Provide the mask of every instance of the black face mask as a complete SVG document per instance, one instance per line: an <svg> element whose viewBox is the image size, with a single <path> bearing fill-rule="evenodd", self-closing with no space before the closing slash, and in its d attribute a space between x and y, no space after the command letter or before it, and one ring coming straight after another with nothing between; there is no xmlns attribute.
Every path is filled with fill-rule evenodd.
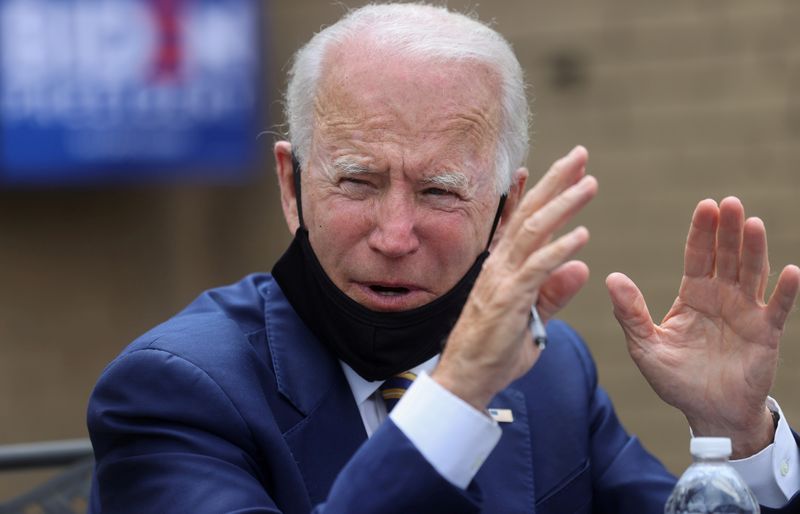
<svg viewBox="0 0 800 514"><path fill-rule="evenodd" d="M295 160L295 187L300 225L290 246L272 269L272 274L297 314L322 343L367 381L383 380L417 366L440 352L447 337L458 318L486 258L489 254L488 248L480 254L462 279L447 293L427 304L407 311L393 312L381 312L368 309L347 296L331 280L324 271L311 246L308 233L303 222L300 198L300 168ZM502 195L489 237L490 242L497 226L506 197Z"/></svg>

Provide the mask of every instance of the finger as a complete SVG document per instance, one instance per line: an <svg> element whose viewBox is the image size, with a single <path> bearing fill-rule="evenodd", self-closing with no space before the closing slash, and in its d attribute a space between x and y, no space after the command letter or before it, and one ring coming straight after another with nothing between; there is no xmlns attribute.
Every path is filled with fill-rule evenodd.
<svg viewBox="0 0 800 514"><path fill-rule="evenodd" d="M531 255L520 268L517 274L517 280L522 288L532 295L540 288L550 274L569 259L589 241L589 231L583 226L576 228L539 249Z"/></svg>
<svg viewBox="0 0 800 514"><path fill-rule="evenodd" d="M514 234L525 219L559 194L582 178L585 173L585 168L588 158L588 153L584 147L576 146L566 155L555 162L544 176L527 193L520 204L516 212L509 221L507 232Z"/></svg>
<svg viewBox="0 0 800 514"><path fill-rule="evenodd" d="M795 303L800 287L800 268L793 265L789 265L784 268L779 277L778 282L773 292L767 305L767 312L768 318L773 327L782 330L789 313L792 309Z"/></svg>
<svg viewBox="0 0 800 514"><path fill-rule="evenodd" d="M713 200L707 199L700 202L695 209L686 243L684 259L684 275L690 277L700 277L713 275L714 269L714 250L719 214L718 206Z"/></svg>
<svg viewBox="0 0 800 514"><path fill-rule="evenodd" d="M517 231L508 233L509 239L504 250L508 252L508 263L513 269L521 266L535 250L543 246L548 238L563 225L593 198L597 191L597 182L595 178L590 176L586 176L577 183L567 189L551 201L525 219Z"/></svg>
<svg viewBox="0 0 800 514"><path fill-rule="evenodd" d="M537 304L539 313L544 321L551 318L568 303L587 282L589 277L589 268L584 262L574 260L565 263L556 268L549 276L544 284L540 287Z"/></svg>
<svg viewBox="0 0 800 514"><path fill-rule="evenodd" d="M744 225L744 209L738 198L732 197L727 197L720 202L719 213L719 222L716 241L716 275L722 279L732 282L738 281L739 265L739 260L742 242L742 233Z"/></svg>
<svg viewBox="0 0 800 514"><path fill-rule="evenodd" d="M763 301L766 284L769 271L766 232L763 222L758 218L750 218L745 222L743 232L742 254L740 263L739 280L741 289L745 295L760 302Z"/></svg>
<svg viewBox="0 0 800 514"><path fill-rule="evenodd" d="M612 273L606 278L606 283L614 309L614 314L625 334L629 344L629 350L632 344L637 346L654 335L655 327L643 296L632 280L623 274L619 273Z"/></svg>

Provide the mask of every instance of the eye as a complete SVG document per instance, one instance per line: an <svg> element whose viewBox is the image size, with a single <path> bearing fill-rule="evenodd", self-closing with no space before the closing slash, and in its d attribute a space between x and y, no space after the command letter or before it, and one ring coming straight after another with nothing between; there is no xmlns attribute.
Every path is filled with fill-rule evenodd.
<svg viewBox="0 0 800 514"><path fill-rule="evenodd" d="M363 198L372 194L376 190L376 185L368 179L349 177L343 177L338 181L338 186L345 195L355 198Z"/></svg>
<svg viewBox="0 0 800 514"><path fill-rule="evenodd" d="M360 178L346 177L340 180L339 184L345 187L370 187L374 185L368 180Z"/></svg>
<svg viewBox="0 0 800 514"><path fill-rule="evenodd" d="M454 192L450 191L442 188L432 187L431 188L427 188L422 192L426 195L433 196L451 196L455 197L458 195Z"/></svg>

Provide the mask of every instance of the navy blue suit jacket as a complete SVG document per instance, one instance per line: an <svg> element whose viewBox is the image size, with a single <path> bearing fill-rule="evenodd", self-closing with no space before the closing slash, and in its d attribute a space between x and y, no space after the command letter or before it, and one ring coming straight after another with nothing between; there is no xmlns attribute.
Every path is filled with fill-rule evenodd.
<svg viewBox="0 0 800 514"><path fill-rule="evenodd" d="M105 369L89 401L88 422L97 461L90 508L95 514L156 513L394 513L661 513L675 480L619 423L609 400L598 384L593 362L582 340L565 324L553 321L548 325L549 345L532 371L495 397L491 406L513 410L514 422L502 424L503 437L466 492L443 480L390 419L368 440L359 413L338 361L304 326L271 276L258 273L232 286L207 291L177 316L140 337Z"/></svg>

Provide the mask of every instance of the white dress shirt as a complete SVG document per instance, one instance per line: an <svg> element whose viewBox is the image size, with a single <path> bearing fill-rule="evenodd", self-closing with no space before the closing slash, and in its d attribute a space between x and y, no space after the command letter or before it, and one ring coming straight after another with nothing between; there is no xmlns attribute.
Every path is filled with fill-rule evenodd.
<svg viewBox="0 0 800 514"><path fill-rule="evenodd" d="M502 434L500 427L489 415L478 411L430 378L429 374L436 366L440 356L436 356L411 370L418 377L389 416L428 461L443 477L456 486L465 489L496 445ZM785 417L775 401L769 397L768 408L781 414L773 443L754 456L744 459L731 461L731 465L741 474L762 505L770 507L781 507L800 489L800 454ZM383 381L366 381L345 363L340 362L360 412L368 438L387 417L386 408L378 390Z"/></svg>

